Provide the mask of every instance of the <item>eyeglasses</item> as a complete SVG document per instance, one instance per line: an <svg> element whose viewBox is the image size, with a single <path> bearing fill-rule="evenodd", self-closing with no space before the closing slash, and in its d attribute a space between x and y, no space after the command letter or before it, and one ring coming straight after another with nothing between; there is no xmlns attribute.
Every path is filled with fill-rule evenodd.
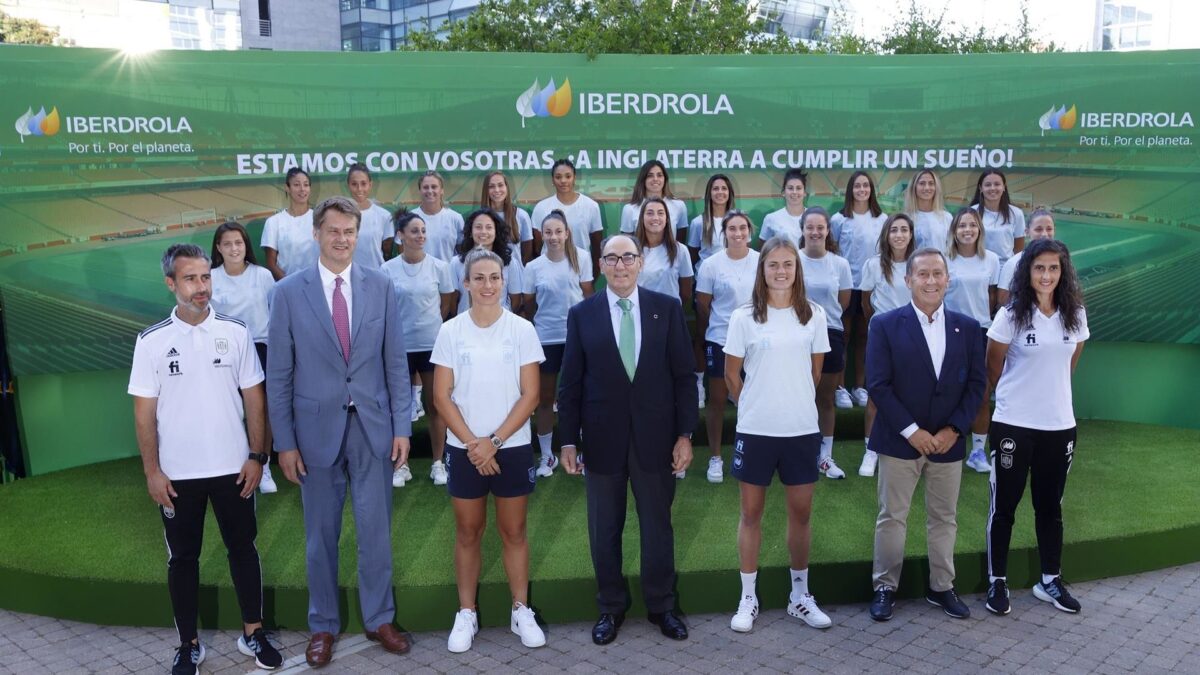
<svg viewBox="0 0 1200 675"><path fill-rule="evenodd" d="M626 267L632 266L641 256L635 253L626 253L621 255L611 254L601 256L600 260L608 267L616 267L618 262L622 262Z"/></svg>

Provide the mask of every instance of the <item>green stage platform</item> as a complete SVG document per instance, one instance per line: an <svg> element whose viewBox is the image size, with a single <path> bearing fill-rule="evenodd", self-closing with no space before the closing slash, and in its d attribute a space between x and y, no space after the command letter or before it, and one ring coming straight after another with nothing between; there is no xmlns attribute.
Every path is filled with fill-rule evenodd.
<svg viewBox="0 0 1200 675"><path fill-rule="evenodd" d="M171 625L165 581L165 550L156 510L146 494L138 460L124 459L59 472L0 487L0 607L104 624ZM1063 507L1066 527L1065 573L1069 581L1130 573L1200 560L1200 518L1194 485L1200 484L1200 464L1195 461L1200 431L1105 421L1081 422L1076 458ZM445 492L425 479L429 459L417 459L412 467L418 479L395 492L393 532L398 623L411 630L447 628L457 605L452 572L453 515ZM539 482L530 503L531 603L550 624L591 618L594 608L582 478L557 473ZM735 535L738 517L738 485L729 477L719 486L705 482L703 467L707 450L698 447L697 464L680 484L674 508L680 607L690 613L733 610L738 591ZM839 440L834 455L849 475L845 481L822 480L817 486L813 519L812 589L823 604L862 601L868 597L873 526L876 511L875 480L856 476L861 444ZM304 630L306 609L304 542L299 492L276 471L280 493L258 498L259 535L269 624ZM959 506L958 590L975 593L985 587L984 526L988 505L988 477L966 471ZM216 527L210 516L202 561L202 624L210 628L238 626L238 613ZM783 497L777 483L770 492L765 520L760 596L766 607L782 606L786 590ZM484 623L507 622L508 596L494 531L486 535L480 606ZM1015 587L1031 585L1038 569L1029 501L1021 506L1014 535L1010 582ZM923 498L918 494L910 519L908 553L901 595L923 593L926 572ZM347 510L341 573L348 630L358 630L353 528ZM626 570L637 597L638 530L631 499L626 538ZM856 419L843 410L845 432Z"/></svg>

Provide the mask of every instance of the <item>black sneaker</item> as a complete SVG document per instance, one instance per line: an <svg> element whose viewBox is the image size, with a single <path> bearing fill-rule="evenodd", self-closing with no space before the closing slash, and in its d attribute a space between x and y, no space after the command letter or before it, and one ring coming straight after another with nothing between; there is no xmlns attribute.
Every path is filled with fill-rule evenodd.
<svg viewBox="0 0 1200 675"><path fill-rule="evenodd" d="M199 665L204 661L205 655L205 650L203 645L199 642L195 643L188 642L180 645L177 651L173 664L171 675L197 675L199 672Z"/></svg>
<svg viewBox="0 0 1200 675"><path fill-rule="evenodd" d="M237 650L247 656L254 657L256 665L261 669L272 670L280 666L283 661L282 654L269 642L266 632L261 626L249 636L244 635L237 640Z"/></svg>
<svg viewBox="0 0 1200 675"><path fill-rule="evenodd" d="M875 591L872 601L869 608L869 613L872 619L876 621L887 621L891 619L893 615L893 610L895 603L894 590L887 587L883 587Z"/></svg>
<svg viewBox="0 0 1200 675"><path fill-rule="evenodd" d="M994 614L1001 615L1006 615L1010 613L1011 609L1009 598L1009 593L1005 579L1000 578L991 583L987 595L987 599L985 604L985 608Z"/></svg>
<svg viewBox="0 0 1200 675"><path fill-rule="evenodd" d="M1057 576L1048 584L1040 582L1033 587L1033 595L1040 600L1052 603L1054 607L1061 611L1074 614L1080 612L1081 604L1071 596L1060 576Z"/></svg>
<svg viewBox="0 0 1200 675"><path fill-rule="evenodd" d="M948 590L939 592L935 591L929 591L926 595L926 600L931 604L941 607L946 614L954 618L963 619L969 618L970 611L966 604L960 600L953 588Z"/></svg>

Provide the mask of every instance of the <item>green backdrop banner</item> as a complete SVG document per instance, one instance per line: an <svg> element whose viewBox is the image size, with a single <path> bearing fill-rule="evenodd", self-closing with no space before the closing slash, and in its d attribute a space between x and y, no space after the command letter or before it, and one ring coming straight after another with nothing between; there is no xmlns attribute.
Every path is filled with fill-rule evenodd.
<svg viewBox="0 0 1200 675"><path fill-rule="evenodd" d="M552 193L546 170L557 157L572 157L580 171L580 187L603 203L610 232L640 163L655 156L672 168L671 184L696 215L704 182L715 171L732 175L741 205L759 216L780 206L779 177L787 167L809 168L811 203L839 206L849 172L864 168L877 179L887 211L900 209L902 191L918 168L934 168L942 178L951 209L969 199L982 168L1002 168L1018 205L1048 204L1057 214L1059 236L1071 246L1085 284L1094 340L1200 344L1200 245L1196 116L1200 116L1200 52L937 56L804 56L660 57L501 54L307 53L173 51L136 56L111 51L9 46L0 51L0 267L12 364L17 375L127 368L136 329L163 316L171 304L156 266L161 251L173 239L211 242L211 226L229 217L255 221L283 207L282 173L298 165L315 174L314 199L345 193L344 170L356 160L376 170L375 198L390 207L415 203L414 177L430 168L446 173L452 206L466 211L478 198L481 173L497 168L512 173L522 205Z"/></svg>

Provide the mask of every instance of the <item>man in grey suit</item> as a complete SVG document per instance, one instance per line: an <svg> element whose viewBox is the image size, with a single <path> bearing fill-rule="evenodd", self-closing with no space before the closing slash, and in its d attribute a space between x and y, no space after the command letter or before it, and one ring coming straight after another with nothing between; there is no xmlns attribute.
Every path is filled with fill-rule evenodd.
<svg viewBox="0 0 1200 675"><path fill-rule="evenodd" d="M281 468L288 480L300 484L305 519L310 641L305 654L310 667L326 666L332 656L334 636L340 629L338 593L338 547L346 490L350 488L359 552L358 569L359 591L366 636L395 654L409 651L408 639L395 628L390 537L393 468L407 462L411 432L410 383L397 301L392 283L383 273L352 264L361 215L350 199L335 197L323 201L313 213L314 236L319 246L319 264L281 280L275 288L269 328L267 382L269 412Z"/></svg>

